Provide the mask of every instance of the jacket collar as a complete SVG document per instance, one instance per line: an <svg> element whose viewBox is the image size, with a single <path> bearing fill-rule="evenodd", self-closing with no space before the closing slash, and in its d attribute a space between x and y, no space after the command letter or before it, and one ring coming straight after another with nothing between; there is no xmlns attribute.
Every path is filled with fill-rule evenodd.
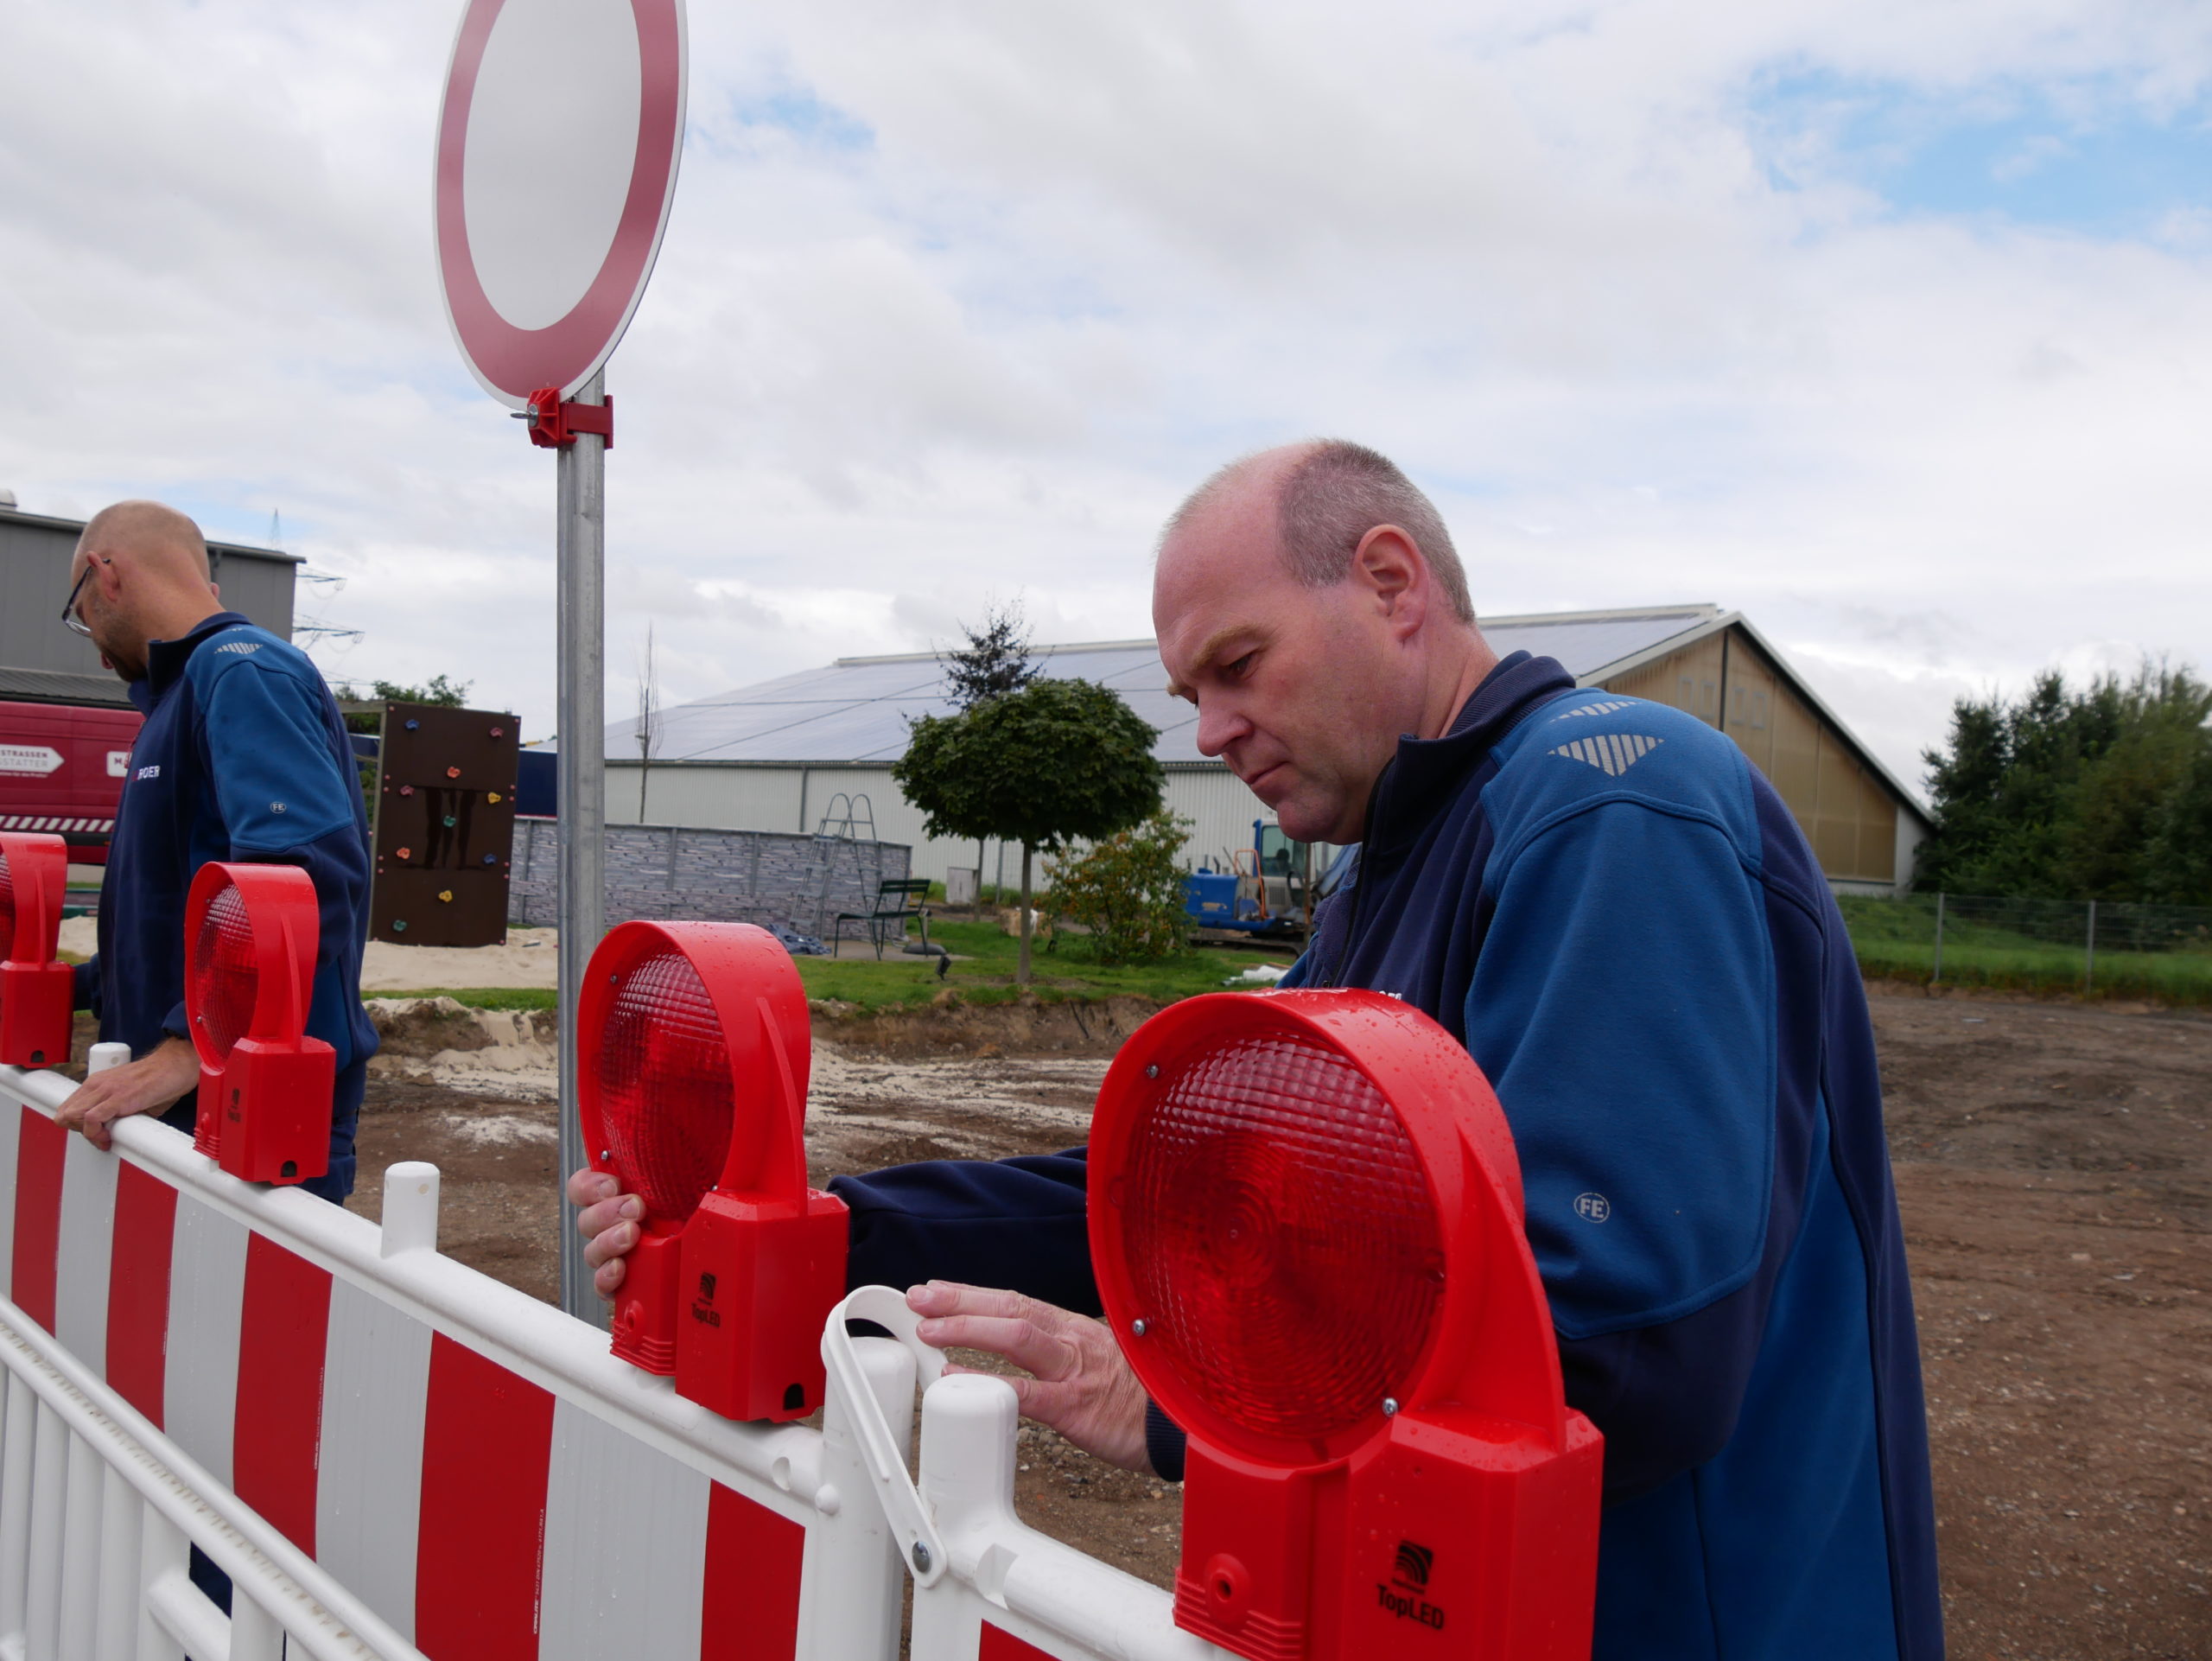
<svg viewBox="0 0 2212 1661"><path fill-rule="evenodd" d="M181 677L190 656L208 636L226 627L250 623L250 619L237 612L221 611L207 617L188 634L173 640L151 640L148 646L148 674L144 680L130 684L128 695L143 713L149 711Z"/></svg>
<svg viewBox="0 0 2212 1661"><path fill-rule="evenodd" d="M1557 661L1519 650L1502 659L1476 688L1445 735L1431 741L1402 736L1395 756L1379 778L1370 806L1365 839L1367 852L1379 856L1397 850L1414 837L1494 748L1535 706L1576 686L1574 678Z"/></svg>

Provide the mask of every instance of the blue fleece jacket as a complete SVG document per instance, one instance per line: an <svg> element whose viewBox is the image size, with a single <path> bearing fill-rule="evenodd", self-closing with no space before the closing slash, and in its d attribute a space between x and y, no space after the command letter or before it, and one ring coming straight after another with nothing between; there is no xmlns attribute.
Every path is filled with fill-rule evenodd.
<svg viewBox="0 0 2212 1661"><path fill-rule="evenodd" d="M1324 908L1315 939L1285 984L1369 986L1413 1002L1465 1043L1494 1085L1517 1141L1530 1239L1551 1302L1569 1397L1606 1436L1595 1658L1656 1661L1936 1661L1942 1651L1926 1435L1914 1322L1885 1142L1871 1027L1848 939L1825 881L1788 809L1731 741L1686 713L1575 685L1559 664L1516 652L1485 679L1443 739L1404 741L1375 788L1357 881ZM836 1184L854 1210L854 1277L902 1282L931 1275L1005 1285L1092 1310L1079 1151L1048 1160L909 1167ZM1155 1461L1173 1474L1176 1437L1155 1422Z"/></svg>
<svg viewBox="0 0 2212 1661"><path fill-rule="evenodd" d="M308 1033L333 1044L337 1060L328 1174L301 1186L329 1200L342 1200L354 1185L354 1132L376 1034L359 1003L359 973L367 931L370 862L366 815L343 720L321 674L302 652L235 613L216 613L181 639L150 644L148 677L129 689L145 719L132 751L101 890L98 955L77 971L77 1003L98 1015L102 1041L124 1042L141 1056L170 1036L190 1037L184 1009L185 908L193 876L209 861L294 864L308 871L318 894L320 930ZM167 1123L191 1130L196 1091L162 1116Z"/></svg>

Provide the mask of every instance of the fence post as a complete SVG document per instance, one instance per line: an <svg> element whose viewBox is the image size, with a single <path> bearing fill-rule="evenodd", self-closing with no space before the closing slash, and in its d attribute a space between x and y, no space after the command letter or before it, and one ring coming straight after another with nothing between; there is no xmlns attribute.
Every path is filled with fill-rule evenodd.
<svg viewBox="0 0 2212 1661"><path fill-rule="evenodd" d="M2096 926L2097 902L2093 899L2088 902L2088 922L2085 956L2085 973L2084 988L2085 993L2094 990L2094 973Z"/></svg>
<svg viewBox="0 0 2212 1661"><path fill-rule="evenodd" d="M1939 891L1936 910L1934 957L1930 983L1931 986L1939 983L1941 978L1946 895Z"/></svg>

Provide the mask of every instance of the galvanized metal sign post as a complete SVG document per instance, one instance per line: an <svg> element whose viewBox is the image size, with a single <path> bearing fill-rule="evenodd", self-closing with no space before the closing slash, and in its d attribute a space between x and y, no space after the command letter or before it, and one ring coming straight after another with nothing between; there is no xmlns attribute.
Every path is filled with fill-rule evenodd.
<svg viewBox="0 0 2212 1661"><path fill-rule="evenodd" d="M565 1174L586 1161L576 1113L575 1012L584 966L603 932L604 722L604 451L613 444L613 410L602 372L640 300L661 243L685 130L686 33L683 0L468 0L456 37L443 97L435 180L436 242L446 310L464 360L484 389L527 423L532 443L557 451L559 698L561 1168ZM565 1198L561 1205L562 1305L573 1315L601 1318Z"/></svg>

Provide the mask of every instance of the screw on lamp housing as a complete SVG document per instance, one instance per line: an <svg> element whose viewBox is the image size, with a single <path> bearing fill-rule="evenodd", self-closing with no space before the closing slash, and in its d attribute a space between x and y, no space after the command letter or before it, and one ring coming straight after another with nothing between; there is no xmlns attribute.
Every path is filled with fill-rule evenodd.
<svg viewBox="0 0 2212 1661"><path fill-rule="evenodd" d="M188 894L186 914L186 1010L200 1068L194 1145L226 1171L246 1181L287 1184L324 1175L327 1172L336 1055L330 1043L306 1034L320 932L317 897L310 877L294 866L210 862L197 872Z"/></svg>
<svg viewBox="0 0 2212 1661"><path fill-rule="evenodd" d="M588 1145L601 1150L594 1163L643 1202L646 1212L614 1304L613 1352L650 1371L674 1376L677 1393L734 1419L788 1421L820 1406L825 1381L818 1335L830 1310L843 1295L848 1220L843 1202L807 1187L801 1122L810 1064L810 1015L790 954L766 931L744 924L630 921L608 932L588 964L578 1015L578 1107Z"/></svg>
<svg viewBox="0 0 2212 1661"><path fill-rule="evenodd" d="M0 834L0 1064L34 1067L60 1066L70 1060L74 978L72 965L58 961L58 939L67 883L67 849L64 838L55 834Z"/></svg>
<svg viewBox="0 0 2212 1661"><path fill-rule="evenodd" d="M1156 1015L1127 1041L1102 1087L1090 1144L1092 1259L1109 1321L1146 1340L1123 1352L1150 1396L1189 1435L1177 1624L1252 1661L1347 1661L1405 1651L1409 1633L1441 1634L1442 1653L1487 1661L1584 1661L1591 1641L1603 1444L1586 1418L1567 1409L1548 1308L1523 1231L1518 1165L1502 1111L1467 1052L1417 1009L1367 991L1300 991L1194 998Z"/></svg>

